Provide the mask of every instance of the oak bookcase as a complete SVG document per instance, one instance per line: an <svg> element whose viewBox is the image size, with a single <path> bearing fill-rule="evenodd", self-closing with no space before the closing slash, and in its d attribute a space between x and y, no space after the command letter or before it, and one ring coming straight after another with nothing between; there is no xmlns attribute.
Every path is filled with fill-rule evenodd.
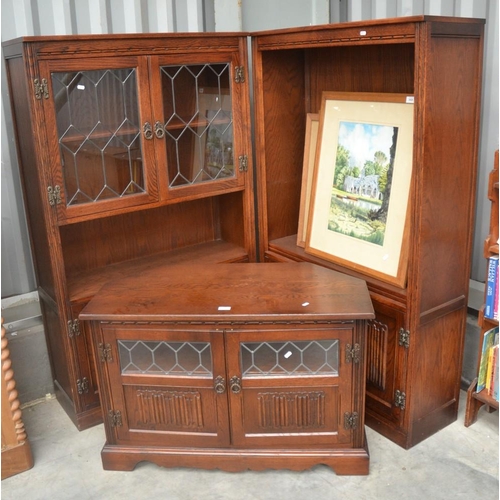
<svg viewBox="0 0 500 500"><path fill-rule="evenodd" d="M498 221L499 215L499 177L498 173L499 155L498 149L495 153L494 166L489 175L488 192L488 197L491 203L489 234L485 240L484 245L484 258L488 259L493 256L499 254L499 247L498 243L499 235ZM474 423L477 419L479 409L485 404L487 411L498 410L499 405L498 401L489 395L485 389L476 393L477 380L477 376L468 388L467 395L465 419L465 426L468 427ZM498 320L484 317L484 304L479 313L478 322L480 330L478 350L477 371L479 369L482 353L483 340L485 332L498 325Z"/></svg>

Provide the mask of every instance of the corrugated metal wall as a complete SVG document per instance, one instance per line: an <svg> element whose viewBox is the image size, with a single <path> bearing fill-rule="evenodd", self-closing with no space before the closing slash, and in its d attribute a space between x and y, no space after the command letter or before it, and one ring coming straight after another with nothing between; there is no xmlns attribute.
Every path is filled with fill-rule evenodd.
<svg viewBox="0 0 500 500"><path fill-rule="evenodd" d="M194 31L249 31L353 20L361 20L421 14L487 18L487 32L483 89L483 112L480 159L480 172L472 278L483 282L485 266L482 256L482 242L488 231L489 203L485 198L488 172L491 168L494 150L498 148L498 0L216 0L2 0L1 41L25 35ZM2 221L2 298L30 292L36 288L27 233L10 112L10 107L5 82L5 71L2 71L2 113L1 117L2 149L2 195L1 199Z"/></svg>

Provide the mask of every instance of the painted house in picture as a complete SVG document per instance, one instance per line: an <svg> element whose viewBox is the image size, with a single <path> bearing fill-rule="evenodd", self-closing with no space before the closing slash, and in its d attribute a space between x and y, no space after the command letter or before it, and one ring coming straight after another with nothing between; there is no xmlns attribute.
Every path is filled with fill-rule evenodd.
<svg viewBox="0 0 500 500"><path fill-rule="evenodd" d="M379 175L373 175L354 177L349 175L344 178L344 192L350 193L368 197L375 199L382 200L382 194L379 188Z"/></svg>

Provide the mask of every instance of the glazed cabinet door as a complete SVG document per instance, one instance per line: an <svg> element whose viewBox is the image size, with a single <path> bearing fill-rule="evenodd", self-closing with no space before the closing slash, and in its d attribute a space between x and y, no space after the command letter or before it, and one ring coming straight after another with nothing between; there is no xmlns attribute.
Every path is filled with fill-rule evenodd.
<svg viewBox="0 0 500 500"><path fill-rule="evenodd" d="M248 117L245 111L245 96L247 85L237 73L241 63L237 51L224 53L190 55L188 64L185 56L151 56L152 93L154 116L154 131L163 196L168 199L199 197L244 187L249 131L246 127Z"/></svg>
<svg viewBox="0 0 500 500"><path fill-rule="evenodd" d="M408 350L404 327L404 313L398 309L384 305L372 297L376 318L368 321L367 338L367 348L366 407L367 415L377 420L381 419L385 422L397 428L402 424L404 413L405 384Z"/></svg>
<svg viewBox="0 0 500 500"><path fill-rule="evenodd" d="M352 444L352 431L345 426L346 413L351 415L353 408L352 385L353 363L346 361L346 349L352 346L353 332L352 324L334 328L314 329L301 328L282 330L261 329L226 332L228 395L230 401L233 444L239 446L288 446L312 446L327 447Z"/></svg>
<svg viewBox="0 0 500 500"><path fill-rule="evenodd" d="M115 444L137 444L159 446L223 446L229 444L229 430L227 400L225 387L223 341L221 333L197 330L183 330L150 327L101 325L103 340L97 347L101 366L106 374L109 399L107 405L108 415L115 420L106 422L114 429Z"/></svg>
<svg viewBox="0 0 500 500"><path fill-rule="evenodd" d="M149 79L146 57L98 57L40 61L40 73L46 81L46 86L42 88L40 97L44 107L47 148L46 163L52 182L46 189L50 204L57 207L58 218L61 222L106 211L113 211L156 201L158 197L156 170L150 112Z"/></svg>

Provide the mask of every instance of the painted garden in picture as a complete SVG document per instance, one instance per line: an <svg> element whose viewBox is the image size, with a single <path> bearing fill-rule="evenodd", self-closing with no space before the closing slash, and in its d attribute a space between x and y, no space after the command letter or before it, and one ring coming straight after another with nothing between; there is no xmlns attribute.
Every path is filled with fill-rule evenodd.
<svg viewBox="0 0 500 500"><path fill-rule="evenodd" d="M398 131L397 127L392 126L341 121L340 124L328 224L328 229L358 239L382 246L384 241L391 188Z"/></svg>

